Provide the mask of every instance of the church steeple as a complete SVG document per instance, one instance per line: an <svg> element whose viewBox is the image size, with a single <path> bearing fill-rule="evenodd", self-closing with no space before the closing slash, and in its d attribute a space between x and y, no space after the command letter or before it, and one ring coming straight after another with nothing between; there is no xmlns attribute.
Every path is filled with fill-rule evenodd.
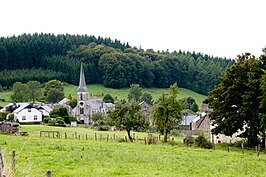
<svg viewBox="0 0 266 177"><path fill-rule="evenodd" d="M81 62L80 75L80 77L79 86L77 90L77 92L88 92L88 90L86 86L85 77L83 67Z"/></svg>

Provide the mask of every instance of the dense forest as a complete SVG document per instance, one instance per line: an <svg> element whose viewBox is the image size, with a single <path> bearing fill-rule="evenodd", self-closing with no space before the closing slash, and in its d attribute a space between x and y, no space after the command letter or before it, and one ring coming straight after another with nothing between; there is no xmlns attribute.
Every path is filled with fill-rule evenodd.
<svg viewBox="0 0 266 177"><path fill-rule="evenodd" d="M172 52L166 51L154 51L151 49L144 50L140 48L132 47L127 43L122 43L118 40L113 40L106 38L83 35L74 35L64 34L60 35L48 34L34 34L23 34L19 36L5 37L0 37L0 85L4 88L10 88L16 81L25 82L32 80L36 80L42 83L52 79L56 79L73 84L78 84L80 62L83 62L87 83L96 83L103 84L107 87L118 88L128 87L132 84L137 83L144 87L167 87L176 82L178 86L190 89L202 94L206 94L214 88L219 82L218 78L224 72L226 68L234 63L234 60L224 58L214 57L204 54L193 52L176 51Z"/></svg>

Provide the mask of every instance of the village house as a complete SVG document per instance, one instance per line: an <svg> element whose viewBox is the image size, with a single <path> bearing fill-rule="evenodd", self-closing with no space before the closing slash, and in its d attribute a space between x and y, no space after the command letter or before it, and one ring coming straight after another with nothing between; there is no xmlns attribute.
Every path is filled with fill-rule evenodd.
<svg viewBox="0 0 266 177"><path fill-rule="evenodd" d="M152 106L146 102L144 101L142 101L142 102L138 104L141 106L141 110L140 111L144 114L148 121L150 126L154 125L153 124L152 115L151 116L152 110Z"/></svg>
<svg viewBox="0 0 266 177"><path fill-rule="evenodd" d="M28 103L10 103L4 107L0 110L0 112L6 112L13 113L14 115L14 119L21 123L31 123L42 122L42 116L48 116L52 109L49 107L45 105L32 104Z"/></svg>

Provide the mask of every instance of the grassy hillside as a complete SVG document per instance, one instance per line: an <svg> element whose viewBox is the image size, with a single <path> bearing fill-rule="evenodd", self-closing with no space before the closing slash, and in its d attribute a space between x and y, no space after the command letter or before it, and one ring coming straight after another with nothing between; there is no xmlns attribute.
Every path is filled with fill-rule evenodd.
<svg viewBox="0 0 266 177"><path fill-rule="evenodd" d="M105 94L109 93L110 94L115 98L120 99L127 99L127 96L129 92L129 88L125 89L117 89L107 88L102 85L92 84L94 85L88 85L89 93L94 98L102 98ZM206 96L187 89L181 88L179 88L179 99L182 98L190 96L194 98L199 106L200 106L202 102L206 97ZM161 94L166 91L166 89L160 88L143 88L142 90L143 94L145 92L152 94L154 101L158 100ZM77 86L67 84L64 89L65 95L67 98L70 93L74 98L76 95ZM0 106L3 106L10 102L11 102L11 97L10 99L12 92L10 91L2 91L4 92L0 92L0 98L7 100L4 102L0 102Z"/></svg>
<svg viewBox="0 0 266 177"><path fill-rule="evenodd" d="M114 98L121 99L127 99L127 96L129 92L129 88L123 89L117 89L107 88L102 85L89 85L87 86L90 94L92 94L92 97L104 97L102 96L108 93L111 94ZM206 96L187 89L181 88L179 88L179 99L190 96L194 98L198 104L199 105L201 105L202 101L206 98ZM155 101L158 100L162 93L166 91L168 89L160 88L142 88L142 92L144 93L145 92L150 93ZM67 97L70 93L72 96L76 96L76 91L78 87L73 85L67 85L65 88L65 94Z"/></svg>
<svg viewBox="0 0 266 177"><path fill-rule="evenodd" d="M168 144L146 145L140 140L138 144L134 143L119 143L115 141L103 139L102 141L91 139L86 140L81 138L81 140L75 139L65 139L39 138L39 130L56 130L62 132L84 134L94 134L92 130L84 128L68 128L50 127L34 125L22 125L21 131L27 131L31 134L27 137L15 136L0 134L0 146L4 155L7 176L12 176L9 174L11 167L11 154L14 149L17 152L15 177L26 176L45 176L46 170L52 170L52 176L62 177L87 176L169 176L266 176L265 163L266 165L265 152L256 158L254 151L245 151L244 156L240 150L233 150L229 153L224 150L217 149L215 150L208 150L190 147L184 147L181 143L177 143L174 147ZM112 134L117 133L121 136L123 132L104 132ZM142 133L138 133L140 138L148 134Z"/></svg>

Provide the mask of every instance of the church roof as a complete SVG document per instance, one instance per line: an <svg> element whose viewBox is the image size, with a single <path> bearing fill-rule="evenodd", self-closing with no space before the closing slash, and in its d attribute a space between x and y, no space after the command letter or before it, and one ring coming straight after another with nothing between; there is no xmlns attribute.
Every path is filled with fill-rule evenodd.
<svg viewBox="0 0 266 177"><path fill-rule="evenodd" d="M81 63L80 73L80 77L79 86L77 90L77 92L88 92L88 90L86 86L85 77L83 67Z"/></svg>

